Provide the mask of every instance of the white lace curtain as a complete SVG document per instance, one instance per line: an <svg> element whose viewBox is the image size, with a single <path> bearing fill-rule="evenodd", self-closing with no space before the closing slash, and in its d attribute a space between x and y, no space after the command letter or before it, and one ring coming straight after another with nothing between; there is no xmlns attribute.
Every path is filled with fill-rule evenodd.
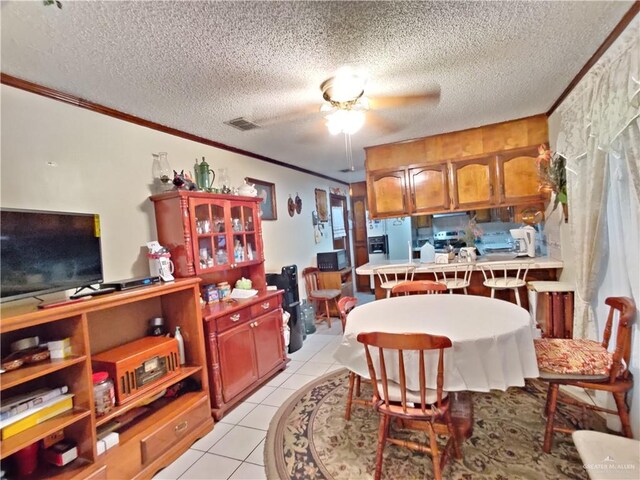
<svg viewBox="0 0 640 480"><path fill-rule="evenodd" d="M559 110L561 121L557 150L567 158L567 186L570 227L576 273L576 292L574 326L575 337L597 338L597 334L592 306L606 238L606 199L610 183L608 157L612 151L624 159L636 199L640 198L640 17L636 17L614 44L582 80Z"/></svg>

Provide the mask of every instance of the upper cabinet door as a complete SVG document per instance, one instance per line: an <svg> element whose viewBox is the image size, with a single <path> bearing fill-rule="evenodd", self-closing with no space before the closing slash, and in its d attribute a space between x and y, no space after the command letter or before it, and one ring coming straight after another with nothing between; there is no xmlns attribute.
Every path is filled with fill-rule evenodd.
<svg viewBox="0 0 640 480"><path fill-rule="evenodd" d="M506 152L498 156L497 162L500 181L500 202L504 204L513 204L541 200L545 197L538 191L539 181L536 162L537 152L537 146L532 148L522 149L512 152Z"/></svg>
<svg viewBox="0 0 640 480"><path fill-rule="evenodd" d="M479 159L451 162L452 181L453 199L454 203L453 208L458 210L490 206L496 204L496 199L494 171L495 159L492 157L488 158L484 157Z"/></svg>
<svg viewBox="0 0 640 480"><path fill-rule="evenodd" d="M450 199L448 183L447 164L443 164L413 168L408 171L411 204L412 213L426 213L443 211L450 209Z"/></svg>
<svg viewBox="0 0 640 480"><path fill-rule="evenodd" d="M197 274L228 268L233 259L233 252L230 248L231 241L228 202L223 200L196 198L189 198L189 209L194 256L195 272Z"/></svg>
<svg viewBox="0 0 640 480"><path fill-rule="evenodd" d="M367 180L367 190L369 200L370 214L372 218L377 218L395 216L402 216L408 214L408 205L406 197L406 188L405 169L385 172L376 172L369 176Z"/></svg>

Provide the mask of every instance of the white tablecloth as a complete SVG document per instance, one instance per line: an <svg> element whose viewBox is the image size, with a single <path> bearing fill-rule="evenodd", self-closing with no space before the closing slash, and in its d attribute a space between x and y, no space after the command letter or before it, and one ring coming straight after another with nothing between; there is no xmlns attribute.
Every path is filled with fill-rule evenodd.
<svg viewBox="0 0 640 480"><path fill-rule="evenodd" d="M421 295L405 296L379 300L357 307L349 314L342 342L334 355L335 359L351 370L365 378L369 377L363 345L356 341L358 333L376 331L395 333L427 333L446 336L452 340L453 348L445 350L445 376L444 389L448 391L488 391L492 389L506 390L509 386L523 386L525 378L534 378L539 376L533 341L530 314L524 309L506 301L477 296L448 294L444 295ZM407 372L416 372L416 376L408 373L407 386L411 389L418 389L418 361L417 352L405 352L405 363ZM435 374L437 366L437 355L427 355L428 387L435 388ZM397 360L391 362L385 360L390 378L398 382Z"/></svg>

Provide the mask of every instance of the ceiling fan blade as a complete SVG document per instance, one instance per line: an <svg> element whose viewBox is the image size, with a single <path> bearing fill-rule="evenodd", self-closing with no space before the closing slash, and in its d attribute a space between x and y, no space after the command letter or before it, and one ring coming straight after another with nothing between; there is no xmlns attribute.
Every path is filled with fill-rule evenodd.
<svg viewBox="0 0 640 480"><path fill-rule="evenodd" d="M369 125L374 128L378 130L381 134L386 135L394 134L400 130L400 126L388 120L382 116L371 111L367 111L366 116L365 129Z"/></svg>
<svg viewBox="0 0 640 480"><path fill-rule="evenodd" d="M440 89L439 87L426 93L417 95L387 96L383 96L369 97L370 108L378 110L392 108L397 108L429 103L434 104L438 104L440 99Z"/></svg>
<svg viewBox="0 0 640 480"><path fill-rule="evenodd" d="M315 118L316 116L320 114L319 108L315 105L309 105L307 106L298 108L285 113L269 117L265 117L258 119L249 119L254 123L255 123L261 127L266 128L273 126L296 122L305 121Z"/></svg>

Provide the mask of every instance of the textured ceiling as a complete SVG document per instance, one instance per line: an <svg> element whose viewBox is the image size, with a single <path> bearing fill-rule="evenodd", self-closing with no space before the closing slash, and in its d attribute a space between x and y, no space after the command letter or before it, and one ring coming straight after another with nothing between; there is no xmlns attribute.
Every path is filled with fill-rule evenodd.
<svg viewBox="0 0 640 480"><path fill-rule="evenodd" d="M74 2L62 0L63 8L44 7L42 2L1 2L2 39L1 66L2 72L228 145L348 181L363 180L364 147L462 129L546 112L631 6L631 2L247 2ZM441 91L441 103L384 110L377 114L396 130L381 130L369 122L351 139L356 173L339 173L347 166L344 137L329 135L317 110L322 102L320 83L345 64L365 69L368 74L367 95L417 95L439 84ZM280 118L263 129L241 132L221 123L240 116L263 121ZM310 114L287 116L302 111Z"/></svg>

